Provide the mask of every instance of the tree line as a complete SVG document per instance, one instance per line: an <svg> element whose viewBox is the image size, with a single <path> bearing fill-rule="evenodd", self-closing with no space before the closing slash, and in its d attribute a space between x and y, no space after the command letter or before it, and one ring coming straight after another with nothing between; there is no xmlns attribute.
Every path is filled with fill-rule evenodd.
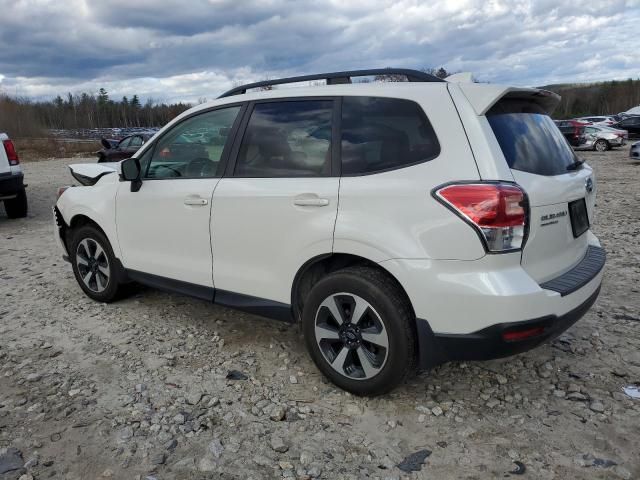
<svg viewBox="0 0 640 480"><path fill-rule="evenodd" d="M554 118L572 118L593 115L617 114L628 110L633 107L640 105L640 79L630 79L621 81L611 81L586 84L572 84L552 85L541 87L561 95L561 101L553 114Z"/></svg>
<svg viewBox="0 0 640 480"><path fill-rule="evenodd" d="M23 97L13 97L0 93L0 131L15 137L46 136L48 129L61 129L125 127L160 127L192 106L187 103L157 103L151 98L142 103L137 95L116 100L111 99L105 89L101 88L96 95L88 93L69 94L64 98L60 96L48 101L36 101Z"/></svg>
<svg viewBox="0 0 640 480"><path fill-rule="evenodd" d="M15 137L45 136L48 129L63 129L125 127L160 127L192 106L187 103L160 103L148 98L143 104L137 95L125 96L118 100L112 99L103 87L95 94L86 93L74 94L68 93L64 98L60 96L48 101L36 101L22 97L13 97L0 93L0 131L6 132ZM612 81L587 84L570 84L552 85L541 87L561 94L562 100L552 116L556 118L570 118L588 115L613 114L625 111L640 104L640 80L629 79L622 81ZM422 71L444 78L450 74L444 68L434 69L429 68ZM373 80L380 81L401 81L404 79L393 75L379 75Z"/></svg>

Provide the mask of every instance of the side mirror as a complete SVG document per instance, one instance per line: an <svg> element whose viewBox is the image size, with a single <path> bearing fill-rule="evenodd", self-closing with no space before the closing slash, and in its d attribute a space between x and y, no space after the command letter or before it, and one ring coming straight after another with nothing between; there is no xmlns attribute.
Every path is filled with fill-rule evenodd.
<svg viewBox="0 0 640 480"><path fill-rule="evenodd" d="M131 181L131 191L136 192L140 190L142 183L140 177L141 173L141 169L139 159L135 158L128 158L130 159L123 160L120 164L120 176L123 181Z"/></svg>

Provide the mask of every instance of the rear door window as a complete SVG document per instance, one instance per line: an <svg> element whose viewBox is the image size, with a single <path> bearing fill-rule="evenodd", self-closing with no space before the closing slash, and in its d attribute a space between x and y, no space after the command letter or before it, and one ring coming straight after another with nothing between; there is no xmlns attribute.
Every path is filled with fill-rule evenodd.
<svg viewBox="0 0 640 480"><path fill-rule="evenodd" d="M551 118L538 106L530 102L513 99L505 99L497 103L486 116L508 164L511 169L540 175L551 176L567 173L567 168L576 161L577 157L564 137Z"/></svg>
<svg viewBox="0 0 640 480"><path fill-rule="evenodd" d="M131 138L133 137L127 137L119 142L118 147L119 148L121 149L128 148L131 142Z"/></svg>
<svg viewBox="0 0 640 480"><path fill-rule="evenodd" d="M255 104L242 140L234 172L235 176L256 178L279 177L306 177L329 176L331 166L331 130L334 100L319 100L281 101L259 103Z"/></svg>
<svg viewBox="0 0 640 480"><path fill-rule="evenodd" d="M411 100L371 97L344 97L342 105L342 129L341 146L343 175L362 175L396 169L431 160L440 154L440 146L434 130L421 107Z"/></svg>

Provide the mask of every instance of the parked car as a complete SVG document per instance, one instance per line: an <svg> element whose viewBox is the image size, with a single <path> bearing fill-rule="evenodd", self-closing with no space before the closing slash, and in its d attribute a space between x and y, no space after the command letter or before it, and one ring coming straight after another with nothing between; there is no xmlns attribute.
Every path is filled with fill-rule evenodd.
<svg viewBox="0 0 640 480"><path fill-rule="evenodd" d="M591 116L587 117L583 117L577 118L575 120L584 122L588 122L595 125L604 126L608 126L612 125L618 122L611 116Z"/></svg>
<svg viewBox="0 0 640 480"><path fill-rule="evenodd" d="M55 237L84 294L102 303L115 300L125 282L135 281L265 316L301 323L310 357L331 381L352 393L373 395L386 392L402 381L416 365L427 368L449 360L481 360L520 353L558 335L583 316L598 297L606 255L589 227L594 214L596 186L592 168L578 159L548 115L560 99L556 94L539 89L445 81L414 70L377 69L274 80L236 87L214 101L194 107L173 120L131 158L117 164L72 165L70 169L96 181L95 185L64 188L54 209L57 228ZM406 75L409 82L351 83L352 77L384 74ZM327 86L247 92L252 88L323 79ZM194 137L206 153L174 149L176 142Z"/></svg>
<svg viewBox="0 0 640 480"><path fill-rule="evenodd" d="M101 141L103 148L96 153L98 157L98 163L105 162L113 162L129 158L152 136L145 134L137 134L135 135L127 136L120 140L102 138Z"/></svg>
<svg viewBox="0 0 640 480"><path fill-rule="evenodd" d="M19 158L13 143L6 133L0 133L0 141L2 145L0 149L0 201L3 201L5 210L8 217L12 219L26 217L28 212L28 204L24 181L23 180L24 176L20 165Z"/></svg>
<svg viewBox="0 0 640 480"><path fill-rule="evenodd" d="M636 142L631 145L630 152L630 158L635 159L640 159L640 142Z"/></svg>
<svg viewBox="0 0 640 480"><path fill-rule="evenodd" d="M628 142L629 138L629 133L625 130L618 129L613 127L601 126L596 127L599 128L605 131L615 133L616 135L624 140L624 143Z"/></svg>
<svg viewBox="0 0 640 480"><path fill-rule="evenodd" d="M628 135L627 132L613 129L605 127L593 126L584 127L584 134L585 142L573 148L580 150L594 150L602 152L606 151L614 147L620 147L625 145L625 140Z"/></svg>
<svg viewBox="0 0 640 480"><path fill-rule="evenodd" d="M577 147L585 143L586 139L584 135L584 130L588 123L574 120L556 120L555 123L560 131L572 146Z"/></svg>
<svg viewBox="0 0 640 480"><path fill-rule="evenodd" d="M628 131L630 136L636 137L640 136L640 116L630 116L623 119L619 122L610 126L614 128Z"/></svg>

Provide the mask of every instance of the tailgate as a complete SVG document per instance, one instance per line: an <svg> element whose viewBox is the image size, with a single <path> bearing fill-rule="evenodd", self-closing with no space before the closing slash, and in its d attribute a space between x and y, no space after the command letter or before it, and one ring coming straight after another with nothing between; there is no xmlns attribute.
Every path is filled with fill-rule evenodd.
<svg viewBox="0 0 640 480"><path fill-rule="evenodd" d="M580 211L584 200L588 222L586 228L594 215L595 190L591 168L585 165L577 171L562 175L545 177L515 170L511 170L515 180L528 194L530 205L529 234L522 255L522 264L526 271L537 281L541 283L565 273L581 261L587 252L588 244L588 235L584 229L585 223L580 224ZM590 178L592 187L590 193L586 187Z"/></svg>
<svg viewBox="0 0 640 480"><path fill-rule="evenodd" d="M588 231L595 204L595 183L592 170L586 164L578 165L578 159L561 132L540 105L522 98L510 98L506 97L495 104L486 115L515 181L523 188L527 195L530 209L529 232L522 254L521 262L523 267L539 284L563 274L578 264L586 256L588 245Z"/></svg>

